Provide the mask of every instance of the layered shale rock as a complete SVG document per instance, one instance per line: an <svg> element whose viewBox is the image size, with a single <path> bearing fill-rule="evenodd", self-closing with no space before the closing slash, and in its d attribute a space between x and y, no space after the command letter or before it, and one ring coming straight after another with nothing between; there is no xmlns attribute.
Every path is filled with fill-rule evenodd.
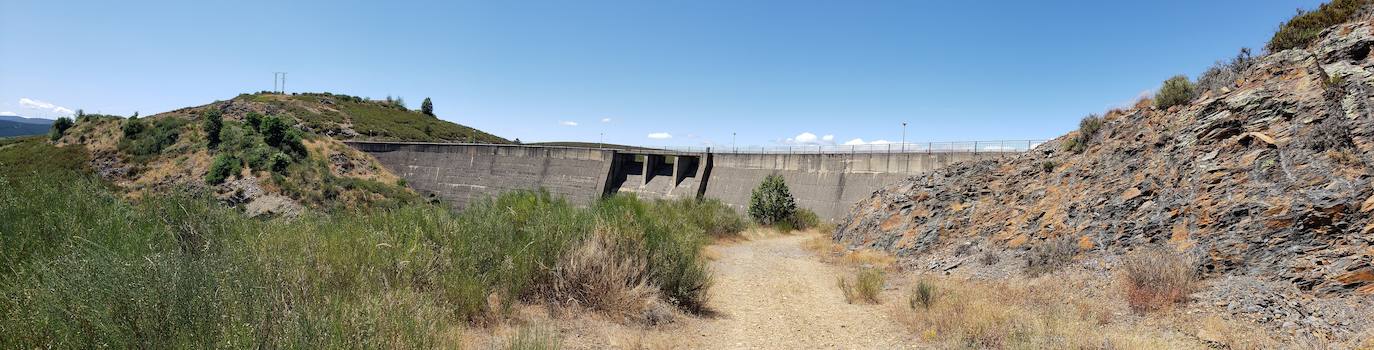
<svg viewBox="0 0 1374 350"><path fill-rule="evenodd" d="M1106 114L1101 130L1083 138L1089 145L1079 154L1065 147L1078 134L1075 131L1013 159L960 164L889 186L856 205L834 234L835 239L851 247L884 249L911 260L964 253L968 245L1025 255L1035 246L1073 239L1080 256L1111 257L1146 245L1167 245L1201 257L1201 273L1211 278L1245 276L1289 286L1299 298L1365 298L1374 292L1374 167L1374 61L1369 57L1374 41L1374 22L1367 18L1328 29L1319 41L1306 48L1283 51L1263 57L1230 89L1205 93L1191 103L1161 111L1146 104Z"/></svg>

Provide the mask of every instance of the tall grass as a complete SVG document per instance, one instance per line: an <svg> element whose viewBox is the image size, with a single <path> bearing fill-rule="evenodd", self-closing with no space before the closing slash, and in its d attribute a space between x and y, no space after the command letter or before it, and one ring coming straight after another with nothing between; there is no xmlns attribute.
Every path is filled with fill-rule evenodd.
<svg viewBox="0 0 1374 350"><path fill-rule="evenodd" d="M604 246L583 262L613 262L611 253L644 268L622 284L650 289L647 294L689 311L703 309L711 277L699 253L709 230L720 228L667 208L697 204L641 201L633 197L614 197L583 209L543 192L513 192L480 202L459 213L437 205L413 204L393 208L331 214L306 214L294 220L254 220L193 191L178 195L147 197L131 204L81 166L86 158L78 149L57 148L38 142L5 140L0 151L0 261L0 348L63 347L171 348L350 347L431 348L453 343L462 327L506 316L513 303L551 300L577 295L566 286L553 288L559 269L590 241ZM588 239L604 234L602 242Z"/></svg>

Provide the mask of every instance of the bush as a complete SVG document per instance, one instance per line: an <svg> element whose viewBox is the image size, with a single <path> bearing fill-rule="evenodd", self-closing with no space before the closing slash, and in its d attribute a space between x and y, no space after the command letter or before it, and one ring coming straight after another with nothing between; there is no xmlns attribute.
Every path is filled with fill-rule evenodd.
<svg viewBox="0 0 1374 350"><path fill-rule="evenodd" d="M1103 119L1096 114L1091 114L1085 117L1080 121L1079 128L1076 134L1065 143L1064 148L1076 154L1080 154L1085 151L1104 124ZM1048 163L1053 167L1054 163Z"/></svg>
<svg viewBox="0 0 1374 350"><path fill-rule="evenodd" d="M221 135L220 133L223 126L223 121L221 113L216 110L211 110L205 114L205 119L202 128L206 135L207 143L207 147L212 150L218 148L221 141Z"/></svg>
<svg viewBox="0 0 1374 350"><path fill-rule="evenodd" d="M146 129L146 125L136 116L132 116L123 122L122 129L123 138L133 138L135 137Z"/></svg>
<svg viewBox="0 0 1374 350"><path fill-rule="evenodd" d="M181 129L186 123L184 119L172 117L166 117L155 120L151 128L140 125L147 122L141 119L131 119L126 121L123 127L125 136L117 147L122 151L132 156L135 161L142 161L151 156L159 154L166 148L174 144L179 140Z"/></svg>
<svg viewBox="0 0 1374 350"><path fill-rule="evenodd" d="M935 286L927 280L920 280L914 288L913 288L909 297L909 307L914 310L918 308L923 309L928 309L934 304L936 297L936 293Z"/></svg>
<svg viewBox="0 0 1374 350"><path fill-rule="evenodd" d="M1196 288L1196 271L1198 265L1196 259L1184 254L1177 253L1165 247L1152 247L1142 249L1127 255L1123 262L1120 278L1127 302L1132 310L1138 312L1146 312L1166 308L1186 299Z"/></svg>
<svg viewBox="0 0 1374 350"><path fill-rule="evenodd" d="M270 159L270 168L272 172L277 173L285 173L287 169L291 162L291 157L279 152L272 155Z"/></svg>
<svg viewBox="0 0 1374 350"><path fill-rule="evenodd" d="M51 127L50 138L53 142L59 139L64 135L65 131L72 127L74 124L71 118L61 117L54 121Z"/></svg>
<svg viewBox="0 0 1374 350"><path fill-rule="evenodd" d="M782 176L774 174L766 177L752 193L750 200L749 213L755 222L765 225L771 225L781 223L792 217L796 210L795 200L787 186Z"/></svg>
<svg viewBox="0 0 1374 350"><path fill-rule="evenodd" d="M248 112L245 117L245 124L255 132L261 132L261 126L263 121L263 117L261 114L254 112Z"/></svg>
<svg viewBox="0 0 1374 350"><path fill-rule="evenodd" d="M1286 22L1281 24L1279 29L1271 38L1265 48L1271 52L1277 52L1289 49L1303 47L1316 40L1319 34L1327 28L1346 22L1362 11L1370 2L1369 0L1335 0L1321 5L1314 11L1299 10L1295 16Z"/></svg>
<svg viewBox="0 0 1374 350"><path fill-rule="evenodd" d="M428 96L422 101L421 108L421 113L430 116L435 116L433 110L433 105L431 100Z"/></svg>
<svg viewBox="0 0 1374 350"><path fill-rule="evenodd" d="M1032 247L1027 257L1025 271L1032 276L1036 276L1055 271L1072 262L1073 258L1077 255L1078 248L1077 244L1073 238L1068 236L1063 236L1054 238L1048 239Z"/></svg>
<svg viewBox="0 0 1374 350"><path fill-rule="evenodd" d="M1155 96L1156 107L1160 109L1167 109L1173 106L1189 103L1196 95L1196 90L1194 85L1190 82L1189 78L1183 75L1177 75L1166 80Z"/></svg>
<svg viewBox="0 0 1374 350"><path fill-rule="evenodd" d="M280 149L282 144L287 138L288 128L285 122L280 118L276 116L268 116L263 119L261 127L264 141L268 145Z"/></svg>
<svg viewBox="0 0 1374 350"><path fill-rule="evenodd" d="M880 303L879 296L885 282L884 272L880 269L874 268L866 268L857 273L852 285L846 278L840 278L838 282L840 288L845 297L846 301L851 304L857 301L874 304Z"/></svg>
<svg viewBox="0 0 1374 350"><path fill-rule="evenodd" d="M1242 48L1237 56L1228 61L1216 61L1213 66L1199 76L1196 88L1200 91L1220 91L1224 88L1229 88L1234 87L1241 78L1244 71L1254 65L1255 59L1252 55L1249 48Z"/></svg>
<svg viewBox="0 0 1374 350"><path fill-rule="evenodd" d="M227 178L239 174L241 170L241 161L232 155L228 154L222 154L214 158L209 170L205 176L206 183L213 185L223 183Z"/></svg>

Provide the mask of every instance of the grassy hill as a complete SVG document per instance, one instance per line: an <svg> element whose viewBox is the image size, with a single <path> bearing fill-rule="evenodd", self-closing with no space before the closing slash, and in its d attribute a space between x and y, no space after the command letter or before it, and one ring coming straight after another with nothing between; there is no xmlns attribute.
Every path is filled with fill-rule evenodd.
<svg viewBox="0 0 1374 350"><path fill-rule="evenodd" d="M277 115L293 120L295 125L308 132L344 140L454 142L489 143L506 144L509 140L466 126L450 122L409 109L394 101L376 100L355 96L329 93L301 93L288 95L272 93L241 94L227 101L219 101L202 106L179 109L165 114L186 116L211 109L221 110L227 120L242 120L249 112L264 115Z"/></svg>

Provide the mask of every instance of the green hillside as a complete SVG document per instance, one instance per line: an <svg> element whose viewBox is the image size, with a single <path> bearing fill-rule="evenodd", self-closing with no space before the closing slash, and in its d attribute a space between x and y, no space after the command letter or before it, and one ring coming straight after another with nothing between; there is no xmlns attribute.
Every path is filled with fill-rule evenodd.
<svg viewBox="0 0 1374 350"><path fill-rule="evenodd" d="M266 115L276 115L294 119L304 131L344 140L443 142L489 143L506 144L508 140L473 128L447 121L409 109L397 101L377 100L341 94L325 93L304 93L282 94L261 92L253 94L243 94L227 101L220 101L207 105L176 110L168 114L189 114L211 108L219 108L227 119L241 120L250 112Z"/></svg>

